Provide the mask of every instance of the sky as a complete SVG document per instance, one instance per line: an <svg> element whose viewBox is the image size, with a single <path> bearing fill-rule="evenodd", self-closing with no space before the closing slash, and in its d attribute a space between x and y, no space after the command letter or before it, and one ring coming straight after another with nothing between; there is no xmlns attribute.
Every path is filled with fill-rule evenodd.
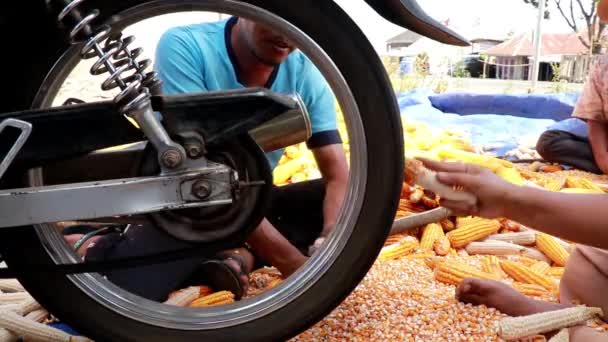
<svg viewBox="0 0 608 342"><path fill-rule="evenodd" d="M450 20L450 25L459 33L467 38L471 39L480 32L490 36L504 38L509 31L516 33L533 30L536 26L537 10L521 0L418 0L419 5L433 18L440 21ZM386 51L385 44L386 40L404 31L404 29L389 22L377 14L362 0L334 0L360 27L376 50L380 54ZM153 53L158 39L163 32L172 26L217 20L217 14L196 12L198 13L181 13L167 14L140 22L124 31L128 34L135 34L137 45L143 47L148 57L153 58ZM553 11L551 20L544 20L544 32L570 32L571 30L557 11Z"/></svg>
<svg viewBox="0 0 608 342"><path fill-rule="evenodd" d="M418 0L419 5L432 17L437 20L442 21L449 19L451 24L461 27L457 31L469 39L477 32L483 31L496 36L502 36L510 31L517 32L527 31L535 29L538 10L520 0ZM333 0L345 10L362 29L377 51L384 52L384 42L389 38L402 32L403 29L387 21L374 12L363 0ZM543 22L543 31L552 33L567 32L572 31L556 9L550 19Z"/></svg>

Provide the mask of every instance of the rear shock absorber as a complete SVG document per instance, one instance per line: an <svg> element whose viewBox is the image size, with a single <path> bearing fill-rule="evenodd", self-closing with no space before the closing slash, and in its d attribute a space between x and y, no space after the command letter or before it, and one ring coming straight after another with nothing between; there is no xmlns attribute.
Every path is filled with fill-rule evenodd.
<svg viewBox="0 0 608 342"><path fill-rule="evenodd" d="M120 112L134 119L158 152L159 164L165 168L174 169L182 164L186 155L182 146L171 140L165 129L156 118L151 106L151 95L157 95L161 93L162 82L155 71L145 72L152 62L148 59L136 60L144 52L140 47L132 50L128 47L134 40L133 36L122 38L121 32L112 32L110 25L102 25L93 30L93 23L100 13L97 8L85 14L81 9L84 0L47 0L50 7L60 9L57 19L60 23L69 29L70 42L75 45L82 45L79 52L81 59L99 58L90 69L91 75L109 74L100 87L106 91L120 87L120 92L115 96L114 101L119 107Z"/></svg>

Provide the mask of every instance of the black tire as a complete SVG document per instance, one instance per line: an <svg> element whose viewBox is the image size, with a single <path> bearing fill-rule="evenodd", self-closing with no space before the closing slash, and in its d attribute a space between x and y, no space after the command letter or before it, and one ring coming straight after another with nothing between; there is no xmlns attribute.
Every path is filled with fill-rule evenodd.
<svg viewBox="0 0 608 342"><path fill-rule="evenodd" d="M293 336L309 327L321 319L345 299L366 274L379 252L388 233L397 208L403 172L403 147L401 124L393 91L379 58L361 31L349 17L332 1L316 1L248 0L247 2L268 10L292 23L315 40L336 64L348 83L359 108L366 138L367 158L367 179L362 208L353 232L342 253L319 281L286 306L256 320L236 326L207 331L191 331L167 329L126 318L99 304L64 276L56 273L21 274L18 278L30 293L53 314L96 341L254 341L282 340ZM29 21L23 18L23 14L32 15L32 2L27 2L28 10L21 12L15 7L2 12L8 15L0 24L3 40L16 48L14 54L2 54L3 66L10 65L8 79L13 84L14 95L0 102L0 112L36 106L32 101L47 72L67 46L63 33L54 30L54 18L33 18ZM33 227L0 229L0 251L10 268L17 270L28 267L29 263L53 263ZM92 1L92 7L99 8L105 18L146 1L105 1ZM24 35L12 36L24 26L30 26L35 30L29 38Z"/></svg>

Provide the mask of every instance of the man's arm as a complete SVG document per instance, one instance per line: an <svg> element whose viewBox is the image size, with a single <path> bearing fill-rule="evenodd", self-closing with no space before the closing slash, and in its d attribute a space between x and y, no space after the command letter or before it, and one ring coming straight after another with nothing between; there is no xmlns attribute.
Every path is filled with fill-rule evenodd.
<svg viewBox="0 0 608 342"><path fill-rule="evenodd" d="M608 249L608 209L608 194L566 194L524 186L518 186L504 180L490 171L475 165L459 163L451 163L423 160L425 166L437 172L437 180L447 185L461 186L463 190L474 195L477 200L477 204L472 204L445 198L441 200L441 205L453 210L457 215L469 215L473 214L487 218L504 217L544 232L576 242L605 249Z"/></svg>
<svg viewBox="0 0 608 342"><path fill-rule="evenodd" d="M343 203L347 188L348 176L348 165L346 159L344 150L341 144L333 144L313 149L313 153L322 176L325 183L325 196L323 206L323 210L324 224L321 236L326 237L330 232L336 222L339 211Z"/></svg>
<svg viewBox="0 0 608 342"><path fill-rule="evenodd" d="M605 122L601 121L592 120L588 120L588 136L592 150L595 161L604 174L608 174L608 126Z"/></svg>
<svg viewBox="0 0 608 342"><path fill-rule="evenodd" d="M527 187L517 187L511 195L506 197L510 199L505 206L505 216L523 224L559 237L587 245L608 249L608 209L608 195L598 194L565 194Z"/></svg>

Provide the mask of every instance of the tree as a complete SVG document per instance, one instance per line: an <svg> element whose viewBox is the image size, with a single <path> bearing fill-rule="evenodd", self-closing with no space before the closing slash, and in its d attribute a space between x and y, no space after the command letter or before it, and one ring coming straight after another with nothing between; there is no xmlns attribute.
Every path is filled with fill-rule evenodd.
<svg viewBox="0 0 608 342"><path fill-rule="evenodd" d="M600 21L597 14L596 7L598 0L552 0L557 9L570 28L577 34L580 41L588 49L591 54L596 54L600 53L601 47L601 39L606 25ZM580 35L584 32L579 32L579 24L582 19L586 27L585 38ZM539 5L539 0L523 0L523 1L536 7ZM544 16L547 19L550 15L550 11L546 10ZM546 9L548 8L549 0L545 0Z"/></svg>

